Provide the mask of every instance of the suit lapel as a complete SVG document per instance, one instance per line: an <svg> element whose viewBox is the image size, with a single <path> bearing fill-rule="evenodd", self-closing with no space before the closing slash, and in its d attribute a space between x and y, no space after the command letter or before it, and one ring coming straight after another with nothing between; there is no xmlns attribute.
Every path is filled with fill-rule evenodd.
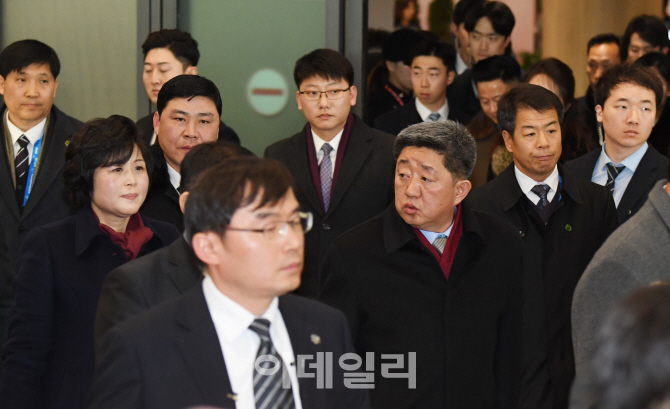
<svg viewBox="0 0 670 409"><path fill-rule="evenodd" d="M62 169L64 165L64 161L66 146L66 141L69 136L62 132L56 132L56 128L60 125L58 115L54 107L51 111L49 127L44 143L43 162L39 164L39 169L35 178L31 193L22 213L23 219L27 216L41 199L53 183L63 183L59 181L55 181L56 177L62 176Z"/></svg>
<svg viewBox="0 0 670 409"><path fill-rule="evenodd" d="M356 177L366 160L372 150L368 140L368 136L363 127L365 126L361 120L357 118L354 128L351 132L342 165L331 199L328 211L329 215L334 210Z"/></svg>
<svg viewBox="0 0 670 409"><path fill-rule="evenodd" d="M183 329L183 333L178 337L176 342L186 362L191 369L191 373L203 396L218 404L234 407L234 401L230 399L232 391L218 337L207 306L201 286L196 286L193 290L188 292L181 300L181 305L175 317L177 324Z"/></svg>
<svg viewBox="0 0 670 409"><path fill-rule="evenodd" d="M14 182L8 160L8 155L4 139L6 137L10 137L4 135L4 127L0 122L0 133L3 137L1 141L0 147L2 158L0 168L0 190L2 193L2 200L4 200L6 204L6 208L11 210L11 215L17 220L20 220L20 214L16 198L15 191ZM0 114L0 121L4 116L4 109Z"/></svg>
<svg viewBox="0 0 670 409"><path fill-rule="evenodd" d="M628 215L629 212L642 197L657 181L653 177L653 172L658 168L659 164L656 160L653 148L650 144L647 150L641 159L629 183L628 184L617 209L617 214L620 222L623 222Z"/></svg>
<svg viewBox="0 0 670 409"><path fill-rule="evenodd" d="M312 335L320 335L317 327L313 324L304 319L303 313L284 297L279 297L279 308L290 338L293 351L296 361L296 365L302 364L298 361L298 355L312 355L311 362L317 359L316 353L321 351L317 349L312 341ZM319 404L316 392L317 390L315 378L299 377L300 392L301 402L304 409L324 407L325 402ZM305 366L309 363L302 362ZM311 372L303 369L306 372Z"/></svg>
<svg viewBox="0 0 670 409"><path fill-rule="evenodd" d="M183 294L190 290L199 279L201 274L197 266L197 261L188 244L182 236L168 247L168 261L169 265L166 270L167 275L168 275L177 289Z"/></svg>
<svg viewBox="0 0 670 409"><path fill-rule="evenodd" d="M323 214L323 208L320 202L311 177L310 168L308 157L306 138L305 134L306 130L304 130L290 138L294 147L292 151L297 153L288 164L295 181L296 189L300 189L311 207L314 211Z"/></svg>

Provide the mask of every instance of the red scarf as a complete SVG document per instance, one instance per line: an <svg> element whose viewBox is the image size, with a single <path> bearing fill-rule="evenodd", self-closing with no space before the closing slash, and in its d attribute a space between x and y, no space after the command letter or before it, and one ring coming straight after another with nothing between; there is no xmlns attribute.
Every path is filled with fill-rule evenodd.
<svg viewBox="0 0 670 409"><path fill-rule="evenodd" d="M430 243L419 229L413 228L414 232L427 249L431 251L436 258L446 279L448 279L459 242L463 232L463 228L460 207L459 205L455 218L454 223L443 252L441 256L434 247L431 242Z"/></svg>
<svg viewBox="0 0 670 409"><path fill-rule="evenodd" d="M142 219L138 213L131 216L126 227L125 233L117 232L110 227L100 222L98 216L93 212L97 222L98 222L101 230L108 235L112 242L122 247L128 260L134 260L138 255L143 245L149 241L153 236L153 231L144 225Z"/></svg>

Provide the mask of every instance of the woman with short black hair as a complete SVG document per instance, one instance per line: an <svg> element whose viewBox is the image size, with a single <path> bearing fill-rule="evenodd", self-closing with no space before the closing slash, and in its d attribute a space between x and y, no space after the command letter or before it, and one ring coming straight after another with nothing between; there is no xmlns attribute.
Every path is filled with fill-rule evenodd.
<svg viewBox="0 0 670 409"><path fill-rule="evenodd" d="M4 408L49 408L76 409L84 407L94 368L93 334L95 314L103 280L110 271L126 262L170 244L180 235L173 226L143 217L138 212L148 192L151 156L132 120L114 114L108 118L89 121L72 138L67 148L64 180L70 192L70 199L79 210L77 215L31 230L19 252L8 340L3 349L5 360L0 379L0 401Z"/></svg>

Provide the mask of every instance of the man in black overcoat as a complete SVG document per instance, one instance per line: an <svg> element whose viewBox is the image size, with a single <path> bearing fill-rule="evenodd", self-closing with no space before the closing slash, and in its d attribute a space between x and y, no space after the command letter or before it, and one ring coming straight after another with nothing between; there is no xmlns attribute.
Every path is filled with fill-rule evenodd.
<svg viewBox="0 0 670 409"><path fill-rule="evenodd" d="M517 408L518 399L522 301L521 288L522 277L521 240L514 228L497 217L473 210L462 201L472 188L468 178L475 164L476 143L463 126L451 121L417 123L402 131L396 140L394 151L396 157L395 202L379 215L336 239L322 265L322 275L325 280L320 299L342 310L351 325L355 346L359 354L373 355L374 362L367 358L365 365L374 368L374 387L371 391L372 408ZM398 374L389 374L384 357L399 361Z"/></svg>
<svg viewBox="0 0 670 409"><path fill-rule="evenodd" d="M343 55L333 50L318 49L298 59L294 71L294 78L297 86L296 99L308 122L304 129L291 137L272 144L265 151L265 156L280 161L289 168L295 181L295 195L304 209L314 214L314 228L306 235L305 254L305 265L301 285L296 292L302 296L317 297L319 289L319 265L332 241L339 235L383 211L393 199L393 136L368 127L362 120L351 113L351 107L356 104L357 90L353 83L353 66Z"/></svg>
<svg viewBox="0 0 670 409"><path fill-rule="evenodd" d="M578 178L557 163L561 153L561 124L563 117L563 106L554 93L538 86L523 83L509 91L499 102L497 116L507 150L513 154L514 162L495 179L473 192L466 201L474 208L500 217L512 224L523 241L524 269L524 282L523 375L520 408L565 408L574 372L574 360L570 321L571 303L574 289L591 257L617 225L616 211L612 198L604 188Z"/></svg>

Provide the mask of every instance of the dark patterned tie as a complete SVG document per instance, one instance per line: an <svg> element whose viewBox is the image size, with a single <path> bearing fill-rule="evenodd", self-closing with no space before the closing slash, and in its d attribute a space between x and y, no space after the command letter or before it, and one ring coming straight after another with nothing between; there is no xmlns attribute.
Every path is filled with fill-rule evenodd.
<svg viewBox="0 0 670 409"><path fill-rule="evenodd" d="M271 340L269 332L270 323L268 320L258 318L250 325L249 329L259 335L261 341L257 354L253 375L254 397L257 409L294 409L295 407L291 386L287 371L280 356L275 349ZM271 370L272 374L265 375L255 370L257 365L262 369L275 368L275 370ZM257 361L260 357L264 357L261 361ZM285 379L286 387L282 386ZM281 368L276 368L277 362ZM268 358L275 362L270 362Z"/></svg>
<svg viewBox="0 0 670 409"><path fill-rule="evenodd" d="M20 147L15 159L16 189L17 199L21 208L23 204L25 191L28 177L29 163L28 157L29 158L27 146L30 142L25 135L21 135L18 141Z"/></svg>
<svg viewBox="0 0 670 409"><path fill-rule="evenodd" d="M428 117L429 120L434 122L440 120L438 119L442 116L439 113L433 112Z"/></svg>
<svg viewBox="0 0 670 409"><path fill-rule="evenodd" d="M448 236L441 234L434 240L432 244L440 255L442 255L447 242Z"/></svg>
<svg viewBox="0 0 670 409"><path fill-rule="evenodd" d="M322 194L324 206L324 210L327 211L329 206L332 184L332 162L330 156L330 154L333 149L333 147L327 143L322 145L321 149L324 153L324 156L319 166L320 179L321 181Z"/></svg>
<svg viewBox="0 0 670 409"><path fill-rule="evenodd" d="M540 209L544 208L549 202L547 196L550 189L550 187L546 184L539 184L534 186L531 190L531 191L537 195L540 199L537 204L537 207Z"/></svg>
<svg viewBox="0 0 670 409"><path fill-rule="evenodd" d="M624 165L615 166L611 163L606 164L607 172L607 181L605 187L609 190L612 195L614 194L615 185L615 181L619 174L625 169Z"/></svg>

